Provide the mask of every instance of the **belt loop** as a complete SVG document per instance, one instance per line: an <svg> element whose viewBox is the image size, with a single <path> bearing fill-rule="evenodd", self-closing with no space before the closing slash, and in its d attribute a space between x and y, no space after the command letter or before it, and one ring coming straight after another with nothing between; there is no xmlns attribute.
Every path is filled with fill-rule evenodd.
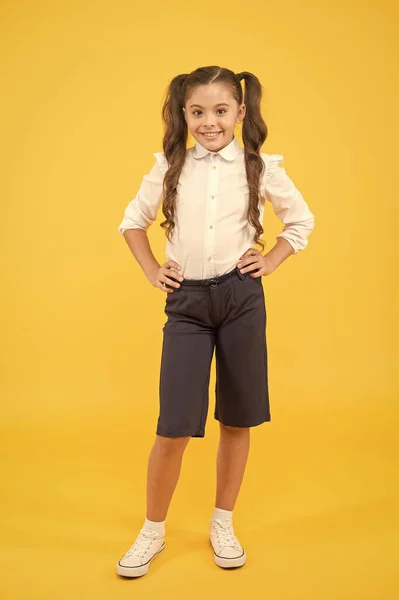
<svg viewBox="0 0 399 600"><path fill-rule="evenodd" d="M246 274L245 273L241 273L239 268L237 267L236 266L236 270L238 277L242 280L244 280L246 278Z"/></svg>

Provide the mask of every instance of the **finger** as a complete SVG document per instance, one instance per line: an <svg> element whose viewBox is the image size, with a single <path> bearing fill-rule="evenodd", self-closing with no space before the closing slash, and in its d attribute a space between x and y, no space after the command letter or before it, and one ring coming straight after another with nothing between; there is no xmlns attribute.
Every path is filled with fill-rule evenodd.
<svg viewBox="0 0 399 600"><path fill-rule="evenodd" d="M155 287L157 287L162 291L168 293L166 294L174 293L174 290L163 285L162 283L158 282L158 285Z"/></svg>
<svg viewBox="0 0 399 600"><path fill-rule="evenodd" d="M173 278L181 282L182 281L184 280L184 277L173 268L164 268L166 269L162 270L162 274L165 276L171 276L171 274L173 274Z"/></svg>
<svg viewBox="0 0 399 600"><path fill-rule="evenodd" d="M261 252L257 249L255 248L251 248L247 250L241 258L245 258L249 256L258 254Z"/></svg>
<svg viewBox="0 0 399 600"><path fill-rule="evenodd" d="M250 277L253 278L258 278L262 276L263 274L262 270L261 269L253 273L250 273Z"/></svg>
<svg viewBox="0 0 399 600"><path fill-rule="evenodd" d="M173 268L179 271L180 269L181 271L181 266L177 263L173 261L169 261L164 265L167 266L169 268Z"/></svg>
<svg viewBox="0 0 399 600"><path fill-rule="evenodd" d="M179 288L181 287L179 282L165 275L159 280L163 283L166 283L171 286L175 288Z"/></svg>
<svg viewBox="0 0 399 600"><path fill-rule="evenodd" d="M243 274L248 273L250 275L254 273L258 273L258 269L253 266L249 267L244 270L241 270L242 275Z"/></svg>
<svg viewBox="0 0 399 600"><path fill-rule="evenodd" d="M237 264L238 268L239 267L245 264L248 264L248 259L251 260L257 260L260 253L256 251L252 250L248 250L239 261Z"/></svg>
<svg viewBox="0 0 399 600"><path fill-rule="evenodd" d="M245 267L240 269L241 274L242 273L246 273L250 272L257 271L262 268L262 265L258 261L255 262Z"/></svg>
<svg viewBox="0 0 399 600"><path fill-rule="evenodd" d="M256 257L249 257L239 262L237 266L241 269L254 264L258 263L258 258Z"/></svg>

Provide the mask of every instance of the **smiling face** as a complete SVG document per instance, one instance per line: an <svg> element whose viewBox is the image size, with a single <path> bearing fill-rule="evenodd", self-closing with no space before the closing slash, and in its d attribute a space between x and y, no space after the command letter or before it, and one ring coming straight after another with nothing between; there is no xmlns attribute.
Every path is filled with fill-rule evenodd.
<svg viewBox="0 0 399 600"><path fill-rule="evenodd" d="M241 122L245 115L245 104L239 105L233 96L231 89L228 85L221 83L211 83L211 84L195 86L185 104L184 111L185 117L189 131L193 138L207 149L213 152L217 152L230 143L234 137L234 129L237 122Z"/></svg>

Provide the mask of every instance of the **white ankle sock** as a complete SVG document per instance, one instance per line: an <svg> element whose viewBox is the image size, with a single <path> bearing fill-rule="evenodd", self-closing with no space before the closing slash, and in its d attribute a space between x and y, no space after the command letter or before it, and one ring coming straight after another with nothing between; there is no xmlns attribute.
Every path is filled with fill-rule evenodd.
<svg viewBox="0 0 399 600"><path fill-rule="evenodd" d="M219 519L226 521L232 522L233 515L233 511L229 511L224 509L216 508L215 506L214 511L212 516L212 520L216 518Z"/></svg>
<svg viewBox="0 0 399 600"><path fill-rule="evenodd" d="M165 537L165 526L166 520L165 520L161 522L156 522L149 520L146 517L143 527L157 532L163 537Z"/></svg>

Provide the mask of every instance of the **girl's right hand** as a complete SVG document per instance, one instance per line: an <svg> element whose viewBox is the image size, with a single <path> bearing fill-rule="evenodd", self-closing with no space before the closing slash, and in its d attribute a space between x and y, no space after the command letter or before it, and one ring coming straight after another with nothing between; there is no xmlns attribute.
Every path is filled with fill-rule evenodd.
<svg viewBox="0 0 399 600"><path fill-rule="evenodd" d="M184 278L178 273L175 271L181 270L181 266L173 261L168 261L158 268L153 270L149 275L148 279L153 286L158 288L167 293L172 293L175 291L173 289L169 288L164 285L166 283L176 288L180 288L180 284L176 281L172 281L171 277L181 282Z"/></svg>

